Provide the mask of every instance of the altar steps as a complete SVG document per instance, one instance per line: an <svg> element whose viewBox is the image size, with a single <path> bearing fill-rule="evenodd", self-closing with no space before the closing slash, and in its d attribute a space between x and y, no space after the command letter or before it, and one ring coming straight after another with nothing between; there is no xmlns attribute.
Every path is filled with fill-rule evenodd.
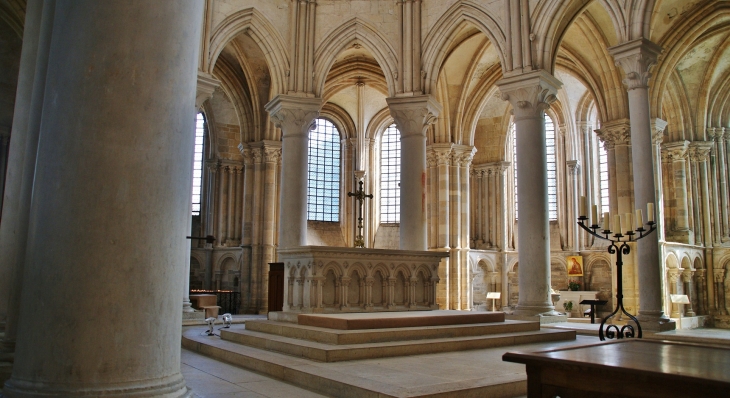
<svg viewBox="0 0 730 398"><path fill-rule="evenodd" d="M575 339L575 332L558 330L540 330L539 322L508 321L498 323L398 328L346 331L270 321L253 321L247 323L246 329L231 330L221 329L221 339L252 347L322 362L333 362L447 352L498 347L543 342L570 340Z"/></svg>

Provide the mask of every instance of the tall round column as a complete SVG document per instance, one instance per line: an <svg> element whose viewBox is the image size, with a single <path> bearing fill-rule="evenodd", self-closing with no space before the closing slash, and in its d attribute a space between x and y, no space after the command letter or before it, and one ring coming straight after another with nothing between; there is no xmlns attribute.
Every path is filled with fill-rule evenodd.
<svg viewBox="0 0 730 398"><path fill-rule="evenodd" d="M519 197L518 236L519 265L518 269L519 291L519 300L514 314L520 316L532 316L543 313L556 314L550 296L550 256L548 203L544 112L556 98L555 94L561 85L559 81L543 71L539 71L503 79L497 83L504 100L509 100L513 107L516 136L517 178L517 189Z"/></svg>
<svg viewBox="0 0 730 398"><path fill-rule="evenodd" d="M660 47L646 39L638 39L609 49L609 52L626 74L625 82L628 87L628 91L634 185L634 202L636 208L646 209L647 203L656 203L656 194L654 184L654 174L651 127L648 91L649 69L656 61L656 57L661 51ZM643 328L650 330L673 328L671 324L660 326L669 322L662 307L661 272L662 266L659 254L658 235L654 234L637 242L637 260L640 265L638 278L640 289L639 299L640 308L638 317Z"/></svg>
<svg viewBox="0 0 730 398"><path fill-rule="evenodd" d="M386 99L390 112L401 135L400 230L400 250L427 250L426 189L426 131L429 125L434 123L441 110L440 104L430 95L411 97L392 97Z"/></svg>
<svg viewBox="0 0 730 398"><path fill-rule="evenodd" d="M307 180L308 140L310 128L314 119L318 116L321 105L321 99L317 98L299 97L284 95L279 95L271 101L265 107L275 125L282 130L281 169L281 175L279 245L280 249L306 245L307 217Z"/></svg>
<svg viewBox="0 0 730 398"><path fill-rule="evenodd" d="M183 284L190 191L194 119L195 81L203 2L190 0L173 2L77 1L56 2L45 87L45 94L28 226L28 238L13 375L2 392L7 397L68 396L136 396L175 397L189 394L180 371L180 294Z"/></svg>

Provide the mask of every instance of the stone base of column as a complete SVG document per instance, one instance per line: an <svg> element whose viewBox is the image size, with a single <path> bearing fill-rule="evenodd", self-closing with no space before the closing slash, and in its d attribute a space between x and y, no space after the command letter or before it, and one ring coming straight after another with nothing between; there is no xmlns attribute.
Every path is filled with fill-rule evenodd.
<svg viewBox="0 0 730 398"><path fill-rule="evenodd" d="M160 380L138 381L123 383L111 383L107 384L78 382L72 383L36 383L23 380L11 379L6 382L3 389L3 396L11 398L54 397L96 397L100 396L109 397L122 397L139 398L143 397L170 398L185 398L192 397L192 392L186 386L183 376L179 373Z"/></svg>
<svg viewBox="0 0 730 398"><path fill-rule="evenodd" d="M519 303L513 312L513 315L518 316L559 316L563 315L563 314L554 310L556 309L552 306L533 306L519 305Z"/></svg>
<svg viewBox="0 0 730 398"><path fill-rule="evenodd" d="M674 330L676 329L676 322L668 318L664 315L663 311L651 312L643 311L645 312L640 311L636 318L639 320L642 331L653 332L660 332ZM634 322L629 320L629 324Z"/></svg>
<svg viewBox="0 0 730 398"><path fill-rule="evenodd" d="M188 300L184 300L183 303L183 310L182 308L183 313L195 312L195 310L192 306L191 302Z"/></svg>

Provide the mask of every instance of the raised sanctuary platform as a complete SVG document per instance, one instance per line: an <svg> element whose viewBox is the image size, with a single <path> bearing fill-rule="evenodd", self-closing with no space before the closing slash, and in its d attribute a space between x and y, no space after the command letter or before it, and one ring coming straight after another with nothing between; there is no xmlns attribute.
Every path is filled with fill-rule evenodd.
<svg viewBox="0 0 730 398"><path fill-rule="evenodd" d="M504 312L467 312L443 310L436 310L432 311L406 312L356 313L313 315L315 314L298 314L298 324L302 325L344 330L391 328L434 326L453 325L461 325L482 323L505 322L505 316Z"/></svg>

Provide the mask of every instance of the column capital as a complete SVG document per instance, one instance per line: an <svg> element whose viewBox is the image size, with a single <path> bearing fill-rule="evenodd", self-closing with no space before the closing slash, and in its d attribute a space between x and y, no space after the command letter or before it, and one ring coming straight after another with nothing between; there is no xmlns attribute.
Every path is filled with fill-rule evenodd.
<svg viewBox="0 0 730 398"><path fill-rule="evenodd" d="M695 275L698 280L703 281L704 281L705 277L706 270L704 269L696 269L695 271Z"/></svg>
<svg viewBox="0 0 730 398"><path fill-rule="evenodd" d="M506 161L502 162L497 162L495 167L495 171L499 173L500 175L504 175L511 165L511 162L507 162Z"/></svg>
<svg viewBox="0 0 730 398"><path fill-rule="evenodd" d="M265 105L265 110L270 114L271 120L276 126L282 130L283 137L302 135L307 136L314 120L318 117L322 102L320 98L303 97L280 94Z"/></svg>
<svg viewBox="0 0 730 398"><path fill-rule="evenodd" d="M685 268L682 273L682 278L683 282L688 283L692 282L692 278L694 271L688 268Z"/></svg>
<svg viewBox="0 0 730 398"><path fill-rule="evenodd" d="M679 141L675 142L669 143L662 145L663 157L666 152L668 160L675 161L681 161L686 160L687 156L687 152L689 145L689 141Z"/></svg>
<svg viewBox="0 0 730 398"><path fill-rule="evenodd" d="M652 134L652 142L656 145L660 145L663 141L664 136L664 132L668 123L662 119L656 118L651 120L651 125L653 133Z"/></svg>
<svg viewBox="0 0 730 398"><path fill-rule="evenodd" d="M453 157L454 164L462 167L466 167L470 166L474 156L477 151L475 147L469 146L460 145L456 145L453 149Z"/></svg>
<svg viewBox="0 0 730 398"><path fill-rule="evenodd" d="M440 144L433 144L428 147L430 151L429 152L433 156L434 165L450 165L451 161L451 156L453 144L449 143L444 143ZM427 159L428 162L428 156Z"/></svg>
<svg viewBox="0 0 730 398"><path fill-rule="evenodd" d="M197 75L196 98L195 102L196 110L200 110L204 103L210 98L211 98L215 90L220 86L221 82L213 77L212 75L198 70Z"/></svg>
<svg viewBox="0 0 730 398"><path fill-rule="evenodd" d="M426 154L426 157L427 167L435 167L437 164L437 157L436 153L432 150L428 150Z"/></svg>
<svg viewBox="0 0 730 398"><path fill-rule="evenodd" d="M254 164L258 164L262 163L263 157L263 152L262 148L252 148L251 151L252 158Z"/></svg>
<svg viewBox="0 0 730 398"><path fill-rule="evenodd" d="M630 123L628 119L621 119L605 123L601 129L596 129L595 131L597 135L604 143L604 147L607 151L614 148L617 145L629 145L631 132L630 127Z"/></svg>
<svg viewBox="0 0 730 398"><path fill-rule="evenodd" d="M609 54L613 56L616 65L620 67L625 73L625 78L622 82L631 90L637 88L647 88L651 75L649 71L652 66L656 63L659 56L662 52L662 47L644 38L640 38L612 47L608 48Z"/></svg>
<svg viewBox="0 0 730 398"><path fill-rule="evenodd" d="M722 283L724 280L725 273L725 269L714 269L713 272L714 279L715 283Z"/></svg>
<svg viewBox="0 0 730 398"><path fill-rule="evenodd" d="M726 129L722 127L708 127L707 130L709 136L716 141L720 143L724 142Z"/></svg>
<svg viewBox="0 0 730 398"><path fill-rule="evenodd" d="M709 154L715 142L709 141L696 141L689 144L689 155L691 160L697 162L707 161L709 158Z"/></svg>
<svg viewBox="0 0 730 398"><path fill-rule="evenodd" d="M542 69L532 72L500 79L497 83L502 99L510 102L516 120L523 118L533 118L542 116L544 111L549 108L550 104L556 100L557 90L563 85L560 81Z"/></svg>
<svg viewBox="0 0 730 398"><path fill-rule="evenodd" d="M679 279L680 272L679 269L675 268L669 268L667 271L668 278L671 283L677 283Z"/></svg>
<svg viewBox="0 0 730 398"><path fill-rule="evenodd" d="M386 99L390 113L394 120L401 134L401 138L413 135L420 135L425 136L426 130L431 124L435 123L442 109L440 105L432 95L420 95L409 97L390 97Z"/></svg>
<svg viewBox="0 0 730 398"><path fill-rule="evenodd" d="M569 174L572 175L576 176L580 174L580 164L579 160L569 160L565 162L567 166L569 171Z"/></svg>

